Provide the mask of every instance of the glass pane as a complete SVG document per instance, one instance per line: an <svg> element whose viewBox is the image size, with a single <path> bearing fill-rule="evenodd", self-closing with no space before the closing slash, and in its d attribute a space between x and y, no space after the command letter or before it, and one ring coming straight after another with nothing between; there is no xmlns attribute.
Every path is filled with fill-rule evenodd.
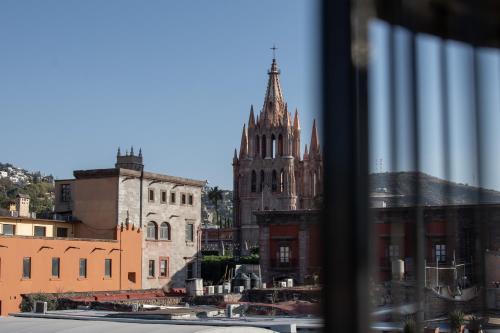
<svg viewBox="0 0 500 333"><path fill-rule="evenodd" d="M58 278L60 275L60 259L58 258L52 258L52 276Z"/></svg>

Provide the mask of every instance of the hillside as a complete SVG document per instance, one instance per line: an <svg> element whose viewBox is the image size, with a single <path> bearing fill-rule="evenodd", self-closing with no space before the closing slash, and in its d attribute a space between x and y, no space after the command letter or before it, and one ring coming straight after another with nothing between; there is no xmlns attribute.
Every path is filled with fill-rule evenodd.
<svg viewBox="0 0 500 333"><path fill-rule="evenodd" d="M420 202L424 205L466 204L481 203L500 203L500 192L448 181L428 175L424 173L410 172L388 172L386 173L376 173L370 175L370 190L371 194L384 192L394 197L390 201L391 206L395 205L408 206L413 204L416 200L415 188L418 183L420 185L421 197Z"/></svg>
<svg viewBox="0 0 500 333"><path fill-rule="evenodd" d="M33 212L40 213L48 211L52 211L54 203L54 184L52 175L44 176L38 171L31 172L27 170L13 166L12 164L6 163L0 163L0 208L7 208L8 202L15 199L16 195L20 193L27 194L30 196L30 210Z"/></svg>

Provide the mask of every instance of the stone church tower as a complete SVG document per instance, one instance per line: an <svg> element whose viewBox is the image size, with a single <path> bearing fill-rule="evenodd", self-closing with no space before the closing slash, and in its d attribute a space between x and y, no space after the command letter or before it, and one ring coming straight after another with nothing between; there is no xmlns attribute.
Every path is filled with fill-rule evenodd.
<svg viewBox="0 0 500 333"><path fill-rule="evenodd" d="M298 110L295 110L293 118L283 97L280 81L280 72L275 58L273 59L268 75L268 83L263 106L259 114L255 117L253 106L251 106L248 124L243 126L239 155L235 149L233 160L233 198L235 227L237 231L236 238L240 245L242 254L248 253L249 249L258 245L259 232L255 217L252 212L266 210L286 210L311 209L316 207L322 195L322 158L315 120L313 126L309 149L306 144L303 156L301 156L300 125Z"/></svg>

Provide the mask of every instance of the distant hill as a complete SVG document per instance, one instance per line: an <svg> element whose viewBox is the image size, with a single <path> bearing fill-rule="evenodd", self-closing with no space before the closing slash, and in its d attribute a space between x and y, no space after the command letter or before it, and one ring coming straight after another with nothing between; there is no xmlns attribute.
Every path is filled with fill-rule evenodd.
<svg viewBox="0 0 500 333"><path fill-rule="evenodd" d="M0 209L7 207L9 201L14 200L17 194L21 193L30 195L30 211L38 213L52 211L54 203L54 178L50 175L43 175L38 171L31 172L27 170L14 166L9 163L0 163Z"/></svg>
<svg viewBox="0 0 500 333"><path fill-rule="evenodd" d="M480 203L500 203L500 192L459 183L448 181L422 173L416 172L387 172L370 174L370 191L373 197L387 195L388 201L388 205L408 206L413 205L416 200L415 188L419 183L421 196L420 201L423 205L469 204Z"/></svg>

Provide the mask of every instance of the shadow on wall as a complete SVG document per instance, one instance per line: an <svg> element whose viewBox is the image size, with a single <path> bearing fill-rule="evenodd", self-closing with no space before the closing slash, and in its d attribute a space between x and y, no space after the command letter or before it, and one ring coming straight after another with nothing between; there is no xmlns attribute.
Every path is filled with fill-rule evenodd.
<svg viewBox="0 0 500 333"><path fill-rule="evenodd" d="M195 278L201 278L201 260L202 256L201 251L197 251L196 254L191 257L191 259L186 259L186 263L183 268L177 271L169 277L169 281L164 284L161 288L167 293L175 293L184 292L186 288L186 279Z"/></svg>

